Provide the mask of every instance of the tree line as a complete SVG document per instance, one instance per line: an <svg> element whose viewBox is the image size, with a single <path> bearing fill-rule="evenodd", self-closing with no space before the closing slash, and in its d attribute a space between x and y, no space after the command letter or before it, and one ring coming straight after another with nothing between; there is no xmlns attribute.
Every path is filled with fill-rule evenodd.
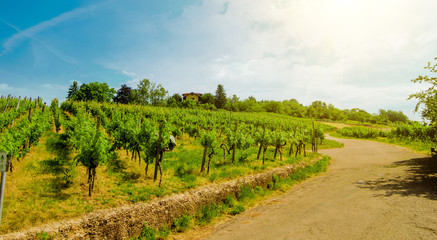
<svg viewBox="0 0 437 240"><path fill-rule="evenodd" d="M399 122L408 123L410 119L401 111L386 110L380 109L377 114L371 114L362 109L357 108L340 110L331 104L327 104L322 101L314 101L310 106L305 106L294 99L281 101L265 100L257 101L255 97L251 96L242 100L235 94L230 97L227 96L223 85L218 84L215 94L209 93L203 94L198 102L191 99L184 100L180 94L176 93L170 96L165 88L160 84L154 83L147 79L144 79L138 83L137 88L134 89L124 84L117 91L109 86L105 83L92 82L78 87L77 82L73 82L69 89L67 99L69 100L84 101L111 102L122 104L133 104L185 108L200 108L214 110L222 109L235 112L268 112L282 114L295 117L337 121L344 121L351 120L360 122L377 123L382 123Z"/></svg>

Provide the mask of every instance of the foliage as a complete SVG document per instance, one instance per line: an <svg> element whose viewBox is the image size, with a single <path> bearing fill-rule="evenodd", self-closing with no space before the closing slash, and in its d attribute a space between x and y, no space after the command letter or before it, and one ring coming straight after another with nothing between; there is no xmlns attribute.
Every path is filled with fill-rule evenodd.
<svg viewBox="0 0 437 240"><path fill-rule="evenodd" d="M216 108L220 109L224 107L225 106L227 101L226 96L226 94L223 85L219 84L217 87L214 98L214 103L216 107Z"/></svg>
<svg viewBox="0 0 437 240"><path fill-rule="evenodd" d="M390 122L395 123L395 122L399 122L408 123L409 121L407 116L405 116L403 112L399 111L388 110L384 110L380 109L379 112L379 113L376 117L379 123L380 122L386 123Z"/></svg>
<svg viewBox="0 0 437 240"><path fill-rule="evenodd" d="M383 132L378 130L366 127L358 126L360 127L346 127L338 130L337 132L344 136L348 137L363 138L369 139L370 138L376 138L384 134Z"/></svg>
<svg viewBox="0 0 437 240"><path fill-rule="evenodd" d="M37 236L37 240L51 240L55 238L55 235L52 235L47 232L41 232L43 233L38 233Z"/></svg>
<svg viewBox="0 0 437 240"><path fill-rule="evenodd" d="M431 142L436 142L437 144L437 130L435 127L431 126L424 125L417 122L414 122L410 124L397 124L395 128L390 131L389 136L391 138L396 138L402 140L412 141Z"/></svg>
<svg viewBox="0 0 437 240"><path fill-rule="evenodd" d="M170 107L181 107L182 105L182 98L180 94L174 93L171 97L167 98L167 106Z"/></svg>
<svg viewBox="0 0 437 240"><path fill-rule="evenodd" d="M255 194L251 186L241 186L240 191L238 197L238 201L247 201L255 198Z"/></svg>
<svg viewBox="0 0 437 240"><path fill-rule="evenodd" d="M179 218L175 219L173 223L171 228L173 231L180 232L184 232L190 228L193 222L193 217L188 215L183 215Z"/></svg>
<svg viewBox="0 0 437 240"><path fill-rule="evenodd" d="M114 102L123 104L127 104L130 102L131 98L131 94L132 88L127 86L126 84L123 84L117 92L116 95L113 100L114 100Z"/></svg>
<svg viewBox="0 0 437 240"><path fill-rule="evenodd" d="M213 95L210 93L206 93L202 95L200 102L203 104L214 104L214 95Z"/></svg>
<svg viewBox="0 0 437 240"><path fill-rule="evenodd" d="M154 229L146 225L145 226L142 231L141 234L140 239L143 240L141 239L148 240L155 240L156 238L156 234Z"/></svg>
<svg viewBox="0 0 437 240"><path fill-rule="evenodd" d="M115 90L107 85L107 83L92 82L88 84L82 84L78 90L75 90L75 82L72 83L74 84L70 87L71 91L69 91L68 95L72 94L70 95L72 96L66 97L70 100L81 101L90 101L105 102L109 102L113 99L115 92Z"/></svg>
<svg viewBox="0 0 437 240"><path fill-rule="evenodd" d="M71 141L73 146L77 149L78 153L75 158L79 162L88 169L89 196L91 196L92 191L93 191L95 175L96 174L95 170L101 163L105 163L108 158L110 146L105 132L98 128L86 113L79 111L73 120L68 123L66 132Z"/></svg>
<svg viewBox="0 0 437 240"><path fill-rule="evenodd" d="M416 112L420 111L423 118L429 120L431 124L435 127L437 127L437 76L421 76L421 75L411 81L414 83L422 83L427 85L428 89L409 95L409 99L418 98L418 102L415 109ZM424 68L427 69L433 74L437 73L437 63L431 64L431 62L428 62L428 66ZM423 104L424 108L420 108ZM433 60L437 60L437 56L436 58Z"/></svg>
<svg viewBox="0 0 437 240"><path fill-rule="evenodd" d="M137 84L137 89L133 90L132 92L132 96L133 102L143 105L147 105L150 104L156 106L160 106L164 104L164 100L168 93L162 85L151 82L147 79L144 79Z"/></svg>
<svg viewBox="0 0 437 240"><path fill-rule="evenodd" d="M182 106L185 108L189 108L192 109L196 108L197 104L195 100L190 98L191 99L185 100L182 102Z"/></svg>
<svg viewBox="0 0 437 240"><path fill-rule="evenodd" d="M73 96L75 96L76 93L79 89L77 81L73 81L72 85L70 86L68 91L67 98L68 100L72 100Z"/></svg>
<svg viewBox="0 0 437 240"><path fill-rule="evenodd" d="M222 207L221 204L212 203L211 205L206 205L201 208L198 212L196 217L197 217L198 222L202 225L204 225L210 223L212 220L213 219L221 215L222 211Z"/></svg>

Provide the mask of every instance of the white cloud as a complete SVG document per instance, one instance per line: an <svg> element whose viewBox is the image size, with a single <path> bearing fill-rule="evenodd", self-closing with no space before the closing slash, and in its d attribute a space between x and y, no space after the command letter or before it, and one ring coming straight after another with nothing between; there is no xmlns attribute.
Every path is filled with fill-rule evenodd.
<svg viewBox="0 0 437 240"><path fill-rule="evenodd" d="M272 99L279 100L295 98L307 105L317 99L345 108L357 107L371 110L393 106L402 109L413 104L405 99L415 90L410 80L419 74L426 62L432 60L437 49L436 2L431 0L415 1L359 1L355 0L311 1L260 0L255 2L250 0L229 1L221 0L210 0L185 8L181 16L174 18L159 17L159 23L150 22L150 18L136 16L135 21L127 21L132 25L124 27L135 29L135 37L146 40L136 42L126 49L113 53L101 63L109 68L117 70L132 78L129 82L134 88L141 76L154 76L150 80L164 85L171 93L191 91L214 92L218 83L224 84L228 95L236 94L242 98L252 95L259 99ZM154 38L157 32L163 33L165 40ZM124 13L124 17L132 15Z"/></svg>
<svg viewBox="0 0 437 240"><path fill-rule="evenodd" d="M5 93L10 92L14 90L15 89L7 84L3 83L1 84L0 85L0 91L2 94Z"/></svg>

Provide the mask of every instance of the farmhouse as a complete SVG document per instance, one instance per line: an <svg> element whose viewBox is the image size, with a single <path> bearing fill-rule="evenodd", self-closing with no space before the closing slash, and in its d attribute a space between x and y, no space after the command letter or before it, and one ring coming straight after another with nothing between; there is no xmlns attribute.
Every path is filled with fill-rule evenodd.
<svg viewBox="0 0 437 240"><path fill-rule="evenodd" d="M183 95L183 100L193 99L194 100L197 102L199 102L201 98L202 94L200 93L196 93L192 92L190 93L185 93L181 94Z"/></svg>

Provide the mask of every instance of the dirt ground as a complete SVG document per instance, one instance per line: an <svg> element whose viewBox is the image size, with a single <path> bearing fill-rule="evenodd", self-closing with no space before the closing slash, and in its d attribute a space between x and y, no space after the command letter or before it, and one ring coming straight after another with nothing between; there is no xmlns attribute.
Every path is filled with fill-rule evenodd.
<svg viewBox="0 0 437 240"><path fill-rule="evenodd" d="M270 199L238 216L225 220L220 223L202 228L195 229L188 232L174 237L176 239L330 239L437 239L437 160L425 155L416 153L401 147L369 141L334 139L344 143L345 148L320 151L332 157L332 163L328 172L296 186L286 194Z"/></svg>

